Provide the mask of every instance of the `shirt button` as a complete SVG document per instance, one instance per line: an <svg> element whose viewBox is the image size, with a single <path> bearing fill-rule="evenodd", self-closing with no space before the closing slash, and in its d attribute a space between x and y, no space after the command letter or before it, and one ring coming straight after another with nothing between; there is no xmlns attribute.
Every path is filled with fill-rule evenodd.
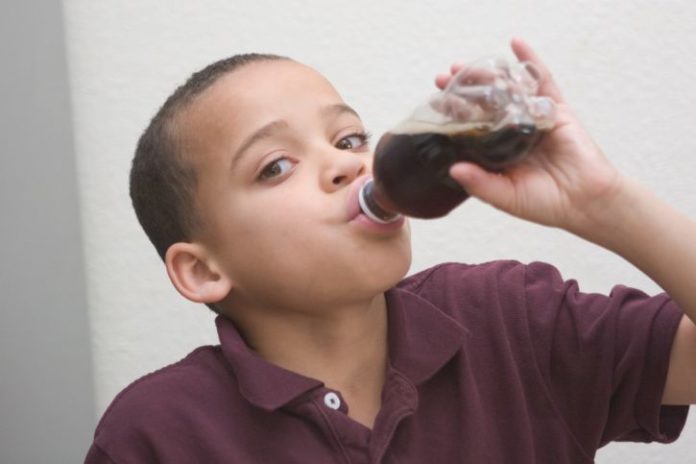
<svg viewBox="0 0 696 464"><path fill-rule="evenodd" d="M337 410L341 407L341 403L340 399L337 394L333 392L328 392L324 397L324 401L325 405L332 409Z"/></svg>

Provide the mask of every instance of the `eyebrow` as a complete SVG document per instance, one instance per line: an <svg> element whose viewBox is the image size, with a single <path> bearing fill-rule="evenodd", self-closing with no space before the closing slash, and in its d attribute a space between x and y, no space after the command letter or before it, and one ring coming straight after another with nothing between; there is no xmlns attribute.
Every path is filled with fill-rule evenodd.
<svg viewBox="0 0 696 464"><path fill-rule="evenodd" d="M232 157L231 162L232 167L238 164L250 147L262 140L270 138L276 135L277 133L287 129L289 125L287 121L281 119L273 121L263 126L254 132L248 137L244 141L236 151ZM336 118L341 115L347 113L353 115L359 119L361 118L356 111L345 103L338 103L324 106L320 110L320 114L325 117L332 117Z"/></svg>
<svg viewBox="0 0 696 464"><path fill-rule="evenodd" d="M275 120L265 125L247 137L238 150L234 154L231 161L231 166L234 167L239 162L250 147L259 141L270 138L279 132L288 128L289 126L286 120Z"/></svg>
<svg viewBox="0 0 696 464"><path fill-rule="evenodd" d="M348 113L360 119L359 115L353 108L348 105L344 103L339 103L328 105L323 107L320 111L324 116L332 116L336 117L342 115L340 114Z"/></svg>

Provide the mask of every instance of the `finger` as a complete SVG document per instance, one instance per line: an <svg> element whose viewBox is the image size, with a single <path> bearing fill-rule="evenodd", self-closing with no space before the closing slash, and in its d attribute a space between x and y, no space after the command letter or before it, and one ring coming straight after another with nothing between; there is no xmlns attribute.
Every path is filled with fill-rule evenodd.
<svg viewBox="0 0 696 464"><path fill-rule="evenodd" d="M459 162L454 164L449 171L451 177L456 181L471 195L495 207L504 211L512 211L512 200L514 197L514 188L510 180L503 175L486 171L480 167L472 163Z"/></svg>
<svg viewBox="0 0 696 464"><path fill-rule="evenodd" d="M465 63L461 62L456 62L451 65L449 73L438 73L435 79L435 83L438 88L443 89L448 85L454 75L456 75L459 71L465 67Z"/></svg>
<svg viewBox="0 0 696 464"><path fill-rule="evenodd" d="M458 76L457 75L468 66L464 63L456 63L451 66L450 74L444 73L440 73L436 76L435 81L437 87L443 89L449 85L454 77L456 76L458 80L458 84L462 86L479 85L485 84L489 85L493 83L497 76L495 73L488 69L473 67L468 67L467 71Z"/></svg>
<svg viewBox="0 0 696 464"><path fill-rule="evenodd" d="M463 69L466 65L467 64L461 61L456 61L458 62L453 63L450 68L450 72L453 76Z"/></svg>
<svg viewBox="0 0 696 464"><path fill-rule="evenodd" d="M466 71L460 74L462 75L456 76L460 85L490 85L494 84L495 80L500 77L499 71L484 67L478 67L475 65L470 65ZM464 68L463 66L460 70L461 72Z"/></svg>
<svg viewBox="0 0 696 464"><path fill-rule="evenodd" d="M452 77L452 75L447 73L439 73L435 78L435 82L436 86L440 89L444 89L448 84L450 80Z"/></svg>
<svg viewBox="0 0 696 464"><path fill-rule="evenodd" d="M540 74L540 80L539 95L547 96L559 103L563 102L563 97L561 92L554 80L552 74L548 68L527 42L520 38L514 38L511 42L511 47L519 61L526 61L530 62L536 67Z"/></svg>
<svg viewBox="0 0 696 464"><path fill-rule="evenodd" d="M449 117L455 121L462 122L468 121L471 119L475 109L475 105L465 100L452 95L445 94L434 97L430 102L431 106L437 111Z"/></svg>

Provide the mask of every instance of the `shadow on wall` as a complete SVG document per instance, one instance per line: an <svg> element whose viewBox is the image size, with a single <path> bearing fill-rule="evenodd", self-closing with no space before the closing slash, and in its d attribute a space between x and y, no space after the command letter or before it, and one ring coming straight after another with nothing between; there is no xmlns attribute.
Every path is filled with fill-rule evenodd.
<svg viewBox="0 0 696 464"><path fill-rule="evenodd" d="M0 258L0 429L0 463L82 462L95 425L93 383L76 176L61 2L46 2L39 8L32 2L9 0L0 5L0 28L3 70L0 76L2 95L1 118L2 168L0 172Z"/></svg>

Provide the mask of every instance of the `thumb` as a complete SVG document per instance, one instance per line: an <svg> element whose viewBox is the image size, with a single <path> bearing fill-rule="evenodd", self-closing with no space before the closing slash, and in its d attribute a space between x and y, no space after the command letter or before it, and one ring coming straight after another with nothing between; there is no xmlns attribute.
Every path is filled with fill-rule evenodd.
<svg viewBox="0 0 696 464"><path fill-rule="evenodd" d="M449 172L451 177L456 181L471 195L499 209L506 211L510 211L512 206L514 195L514 187L510 179L503 175L487 171L475 164L467 162L454 163Z"/></svg>

